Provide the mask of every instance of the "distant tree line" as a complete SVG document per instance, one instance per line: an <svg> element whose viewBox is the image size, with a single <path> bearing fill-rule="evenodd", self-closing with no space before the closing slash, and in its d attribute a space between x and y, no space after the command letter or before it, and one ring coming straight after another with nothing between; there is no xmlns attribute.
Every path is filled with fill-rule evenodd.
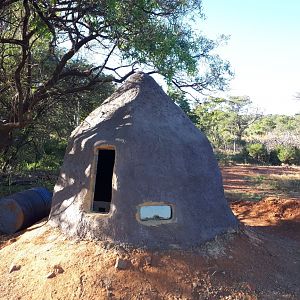
<svg viewBox="0 0 300 300"><path fill-rule="evenodd" d="M209 98L195 106L187 100L186 92L193 96L206 91L223 90L233 75L228 62L221 59L213 50L227 37L222 36L219 40L212 40L194 30L190 22L193 18L199 20L203 17L201 4L201 0L180 1L128 0L121 1L67 0L5 0L0 2L0 170L7 172L19 172L43 170L57 172L62 161L68 137L73 129L96 107L115 90L116 86L138 69L151 73L161 74L169 86L168 94L186 113L198 128L207 135L218 155L229 154L244 159L273 163L277 157L279 163L297 163L299 148L299 114L293 117L281 116L263 116L254 108L249 97Z"/></svg>
<svg viewBox="0 0 300 300"><path fill-rule="evenodd" d="M183 93L170 88L168 93L178 105L182 108L192 121L208 138L212 144L216 153L222 158L230 158L235 161L271 164L300 164L300 113L293 116L281 115L263 115L258 108L255 108L249 97L229 97L229 99L217 98L208 98L200 104L192 105Z"/></svg>

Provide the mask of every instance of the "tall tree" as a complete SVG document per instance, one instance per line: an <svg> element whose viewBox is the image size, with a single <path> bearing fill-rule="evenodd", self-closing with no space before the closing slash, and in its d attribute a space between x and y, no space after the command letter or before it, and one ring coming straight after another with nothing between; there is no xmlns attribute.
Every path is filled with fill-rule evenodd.
<svg viewBox="0 0 300 300"><path fill-rule="evenodd" d="M189 17L202 17L201 0L177 0L171 1L139 0L3 0L0 5L0 153L12 142L12 131L23 128L34 122L38 108L46 107L50 99L65 99L68 95L92 89L95 85L100 86L108 82L122 82L139 67L152 73L157 72L164 76L169 82L182 89L191 88L199 92L208 89L222 89L231 75L229 64L213 53L213 49L217 46L216 42L193 32ZM84 56L95 62L87 67L73 62ZM43 62L48 60L52 62L49 66ZM65 85L68 80L71 84Z"/></svg>
<svg viewBox="0 0 300 300"><path fill-rule="evenodd" d="M230 132L232 136L233 140L233 147L234 153L236 150L236 145L241 144L243 135L248 128L253 123L261 117L261 113L259 112L258 108L252 108L252 102L248 96L231 96L226 102L226 106L225 108L228 113L228 124L227 128Z"/></svg>
<svg viewBox="0 0 300 300"><path fill-rule="evenodd" d="M227 119L224 112L221 109L221 105L224 101L223 99L213 98L209 98L199 105L197 105L193 111L195 118L195 123L198 128L207 136L212 144L216 147L220 147L227 144L224 138L224 120Z"/></svg>
<svg viewBox="0 0 300 300"><path fill-rule="evenodd" d="M250 98L245 96L235 96L228 99L220 98L211 98L196 107L193 113L196 117L196 124L209 138L215 147L220 148L229 149L229 144L233 144L233 150L236 151L236 145L241 145L246 129L260 117L258 110L253 108Z"/></svg>

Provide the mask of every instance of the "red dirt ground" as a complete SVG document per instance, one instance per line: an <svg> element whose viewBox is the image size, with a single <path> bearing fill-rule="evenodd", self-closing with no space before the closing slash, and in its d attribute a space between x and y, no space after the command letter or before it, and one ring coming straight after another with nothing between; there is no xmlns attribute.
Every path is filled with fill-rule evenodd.
<svg viewBox="0 0 300 300"><path fill-rule="evenodd" d="M237 193L237 197L242 195L243 193L247 195L256 194L260 198L269 197L267 196L281 198L287 195L289 199L299 201L300 199L300 166L262 166L240 165L233 166L228 166L222 167L222 171L224 184L224 188L227 193L227 197L229 201L237 200L233 193ZM288 180L298 180L298 190L290 190L288 184ZM282 182L282 190L271 185L277 182L276 181ZM261 184L258 183L262 180Z"/></svg>
<svg viewBox="0 0 300 300"><path fill-rule="evenodd" d="M231 202L232 209L242 223L240 231L223 235L193 251L150 251L87 241L78 241L69 239L43 222L13 236L0 236L0 299L60 299L64 300L75 299L248 299L300 299L300 198L296 195L292 197L283 197L271 190L260 202L240 201ZM263 174L268 175L277 172L294 174L300 170L296 168L288 169L281 167L265 167L235 166L223 168L224 183L226 192L239 188L248 192L253 192L249 187L249 177ZM118 257L127 260L126 270L115 270L114 265ZM54 273L54 278L47 278L47 274L55 269L63 271ZM9 273L11 265L20 266L19 270Z"/></svg>

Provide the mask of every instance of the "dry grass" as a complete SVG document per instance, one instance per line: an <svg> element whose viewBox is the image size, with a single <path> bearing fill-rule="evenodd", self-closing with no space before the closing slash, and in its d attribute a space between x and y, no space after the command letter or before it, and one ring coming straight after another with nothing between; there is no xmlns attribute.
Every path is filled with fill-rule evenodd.
<svg viewBox="0 0 300 300"><path fill-rule="evenodd" d="M223 168L224 185L226 197L230 201L259 201L267 197L276 197L291 198L296 200L300 200L300 167L274 167L243 165L244 166L227 167Z"/></svg>
<svg viewBox="0 0 300 300"><path fill-rule="evenodd" d="M300 190L300 173L298 174L287 174L289 175L283 174L280 175L276 174L270 175L270 176L269 180L272 181L271 187L272 185L274 189L287 192L287 193L298 194Z"/></svg>

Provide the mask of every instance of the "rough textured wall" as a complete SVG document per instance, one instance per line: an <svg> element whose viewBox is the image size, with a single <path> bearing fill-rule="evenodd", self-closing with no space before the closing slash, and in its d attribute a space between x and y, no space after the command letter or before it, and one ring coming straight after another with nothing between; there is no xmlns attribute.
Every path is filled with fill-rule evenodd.
<svg viewBox="0 0 300 300"><path fill-rule="evenodd" d="M84 238L106 240L118 243L125 243L153 248L188 247L200 244L237 225L237 221L228 206L224 196L221 174L211 147L207 139L163 91L150 76L140 73L136 73L128 79L124 85L98 108L89 115L86 119L72 134L66 153L60 176L54 191L53 204L50 218L51 224L60 226L64 232ZM89 212L93 194L93 184L95 168L95 145L113 145L117 151L114 170L111 212L107 215ZM136 220L137 206L145 202L164 202L172 204L174 208L174 217L172 222L155 226L146 226Z"/></svg>

